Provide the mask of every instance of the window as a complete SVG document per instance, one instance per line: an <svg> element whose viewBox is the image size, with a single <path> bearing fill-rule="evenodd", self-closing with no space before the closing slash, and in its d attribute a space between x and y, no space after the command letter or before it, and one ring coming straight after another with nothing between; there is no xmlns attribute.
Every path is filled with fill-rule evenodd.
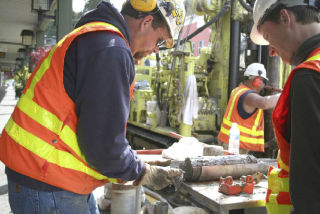
<svg viewBox="0 0 320 214"><path fill-rule="evenodd" d="M201 47L202 49L205 45L205 41L204 40L200 40L198 43L198 54L200 55L201 51Z"/></svg>

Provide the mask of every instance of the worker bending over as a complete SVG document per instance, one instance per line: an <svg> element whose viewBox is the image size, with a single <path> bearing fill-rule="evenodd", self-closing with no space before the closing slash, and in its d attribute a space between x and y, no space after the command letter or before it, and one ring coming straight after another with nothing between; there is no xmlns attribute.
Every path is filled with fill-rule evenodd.
<svg viewBox="0 0 320 214"><path fill-rule="evenodd" d="M279 167L269 171L266 204L268 213L285 214L316 214L320 213L320 144L319 134L320 120L320 0L311 1L301 0L256 0L253 12L254 25L250 36L253 42L260 45L269 45L269 56L280 56L283 62L294 66L283 88L282 94L273 112L272 120L279 149L278 162ZM291 210L291 201L293 206Z"/></svg>
<svg viewBox="0 0 320 214"><path fill-rule="evenodd" d="M157 53L161 44L169 48L173 46L173 39L181 28L185 14L182 2L175 0L153 0L149 1L139 0L131 0L124 3L121 13L108 2L103 1L93 10L81 17L74 30L59 41L42 60L33 72L19 101L0 138L0 159L5 164L8 181L9 202L13 213L26 214L35 213L46 214L50 213L75 214L99 213L92 191L96 188L110 182L134 181L136 185L142 184L150 186L155 189L161 189L172 183L174 177L181 175L181 170L154 166L143 163L131 148L126 138L126 123L129 116L130 106L135 77L134 62L154 52Z"/></svg>
<svg viewBox="0 0 320 214"><path fill-rule="evenodd" d="M243 83L232 91L228 103L221 126L221 129L218 136L218 141L222 142L224 147L226 148L229 141L229 132L233 123L237 123L240 131L240 153L246 153L249 151L264 151L264 115L263 110L270 109L276 105L280 94L277 94L269 96L262 96L259 94L264 88L268 79L266 76L266 70L263 64L257 63L253 63L249 65L244 73L244 79Z"/></svg>

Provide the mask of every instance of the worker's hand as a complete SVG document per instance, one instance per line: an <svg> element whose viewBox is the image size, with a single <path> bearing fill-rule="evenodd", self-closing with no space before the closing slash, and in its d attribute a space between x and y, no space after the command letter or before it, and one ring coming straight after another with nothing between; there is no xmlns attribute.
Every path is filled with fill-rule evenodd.
<svg viewBox="0 0 320 214"><path fill-rule="evenodd" d="M168 167L154 166L147 164L146 165L146 170L144 175L141 180L142 181L136 181L135 180L134 185L138 185L140 184L148 186L155 190L160 190L166 187L171 184L176 184L176 182L178 182L182 180L182 175L183 171L181 169L177 169Z"/></svg>

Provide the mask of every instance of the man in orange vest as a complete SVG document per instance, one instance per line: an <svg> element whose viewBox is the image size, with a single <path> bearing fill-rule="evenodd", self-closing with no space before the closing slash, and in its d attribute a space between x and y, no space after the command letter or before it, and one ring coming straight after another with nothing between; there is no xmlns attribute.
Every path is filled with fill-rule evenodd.
<svg viewBox="0 0 320 214"><path fill-rule="evenodd" d="M261 96L259 93L263 90L268 79L266 76L266 70L263 64L259 63L251 63L246 69L244 73L244 82L238 87L234 89L231 93L221 126L221 129L218 136L218 140L223 143L225 148L229 141L229 132L232 126L232 123L237 123L240 131L240 153L246 153L249 151L264 151L264 117L263 110L273 108L277 102L279 94L267 96Z"/></svg>
<svg viewBox="0 0 320 214"><path fill-rule="evenodd" d="M268 181L269 185L266 200L268 213L295 214L315 214L319 213L320 207L320 184L319 180L320 170L320 147L318 131L320 124L320 6L320 0L309 1L305 0L256 0L253 12L254 25L252 29L250 37L256 44L263 45L269 45L269 52L270 56L280 56L285 63L295 66L288 78L283 89L283 91L273 112L273 123L276 137L279 148L278 159L278 168L269 169Z"/></svg>
<svg viewBox="0 0 320 214"><path fill-rule="evenodd" d="M33 72L15 109L0 137L0 160L5 164L8 181L9 202L13 213L25 214L36 213L46 214L50 213L75 214L99 213L92 192L95 188L110 182L120 183L124 181L134 181L135 185L148 185L157 190L166 187L182 174L181 170L163 167L151 166L142 162L131 148L126 138L126 122L128 118L135 76L134 63L148 55L159 50L159 46L163 45L169 48L173 47L173 39L181 29L185 13L183 3L177 0L130 0L124 4L121 13L108 2L102 1L95 10L90 11L81 18L73 31L60 40L39 63Z"/></svg>

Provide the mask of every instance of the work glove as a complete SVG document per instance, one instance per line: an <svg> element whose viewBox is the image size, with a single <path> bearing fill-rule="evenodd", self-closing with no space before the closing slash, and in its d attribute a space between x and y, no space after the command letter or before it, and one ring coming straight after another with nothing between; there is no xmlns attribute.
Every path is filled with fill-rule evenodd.
<svg viewBox="0 0 320 214"><path fill-rule="evenodd" d="M171 184L177 185L176 184L182 181L182 176L183 172L181 169L177 169L168 167L154 166L147 164L146 165L146 169L144 174L140 181L136 181L135 180L134 185L145 185L155 190L160 190L166 187Z"/></svg>

